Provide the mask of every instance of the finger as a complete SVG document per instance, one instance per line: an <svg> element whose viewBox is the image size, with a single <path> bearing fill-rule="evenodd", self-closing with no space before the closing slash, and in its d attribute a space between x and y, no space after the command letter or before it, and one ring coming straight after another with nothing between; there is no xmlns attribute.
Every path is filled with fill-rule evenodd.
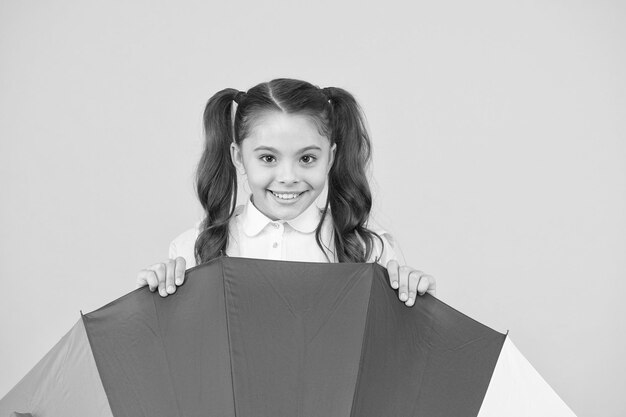
<svg viewBox="0 0 626 417"><path fill-rule="evenodd" d="M136 283L136 288L140 288L148 284L145 275L145 270L140 270L137 276Z"/></svg>
<svg viewBox="0 0 626 417"><path fill-rule="evenodd" d="M399 265L397 261L395 260L390 260L387 265L387 270L391 287L394 289L398 289L399 285L399 281L398 272Z"/></svg>
<svg viewBox="0 0 626 417"><path fill-rule="evenodd" d="M429 284L428 279L427 277L423 276L422 276L419 281L419 283L417 289L418 292L420 296L424 295L428 289Z"/></svg>
<svg viewBox="0 0 626 417"><path fill-rule="evenodd" d="M158 280L156 275L154 271L146 269L139 271L137 279L137 287L139 288L148 285L151 292L154 292L158 285Z"/></svg>
<svg viewBox="0 0 626 417"><path fill-rule="evenodd" d="M412 269L407 266L400 266L399 271L399 299L405 303L408 299L408 282L409 274Z"/></svg>
<svg viewBox="0 0 626 417"><path fill-rule="evenodd" d="M151 270L147 270L149 271L146 271L148 282L149 287L151 292L153 292L157 290L158 286L158 278L157 274L153 271Z"/></svg>
<svg viewBox="0 0 626 417"><path fill-rule="evenodd" d="M423 271L413 270L409 272L408 287L408 299L405 304L410 307L414 305L416 294L418 291L418 286L422 272Z"/></svg>
<svg viewBox="0 0 626 417"><path fill-rule="evenodd" d="M166 267L164 263L159 263L154 265L149 269L152 269L156 274L158 282L158 289L159 293L162 297L166 297L168 294L166 290Z"/></svg>
<svg viewBox="0 0 626 417"><path fill-rule="evenodd" d="M175 260L175 282L177 286L179 286L183 284L185 278L186 262L184 257L183 257L178 256Z"/></svg>
<svg viewBox="0 0 626 417"><path fill-rule="evenodd" d="M437 282L432 275L422 275L422 278L420 279L420 283L418 287L418 291L420 291L420 295L424 295L424 292L434 296L437 291ZM423 280L426 283L422 283Z"/></svg>
<svg viewBox="0 0 626 417"><path fill-rule="evenodd" d="M169 259L166 263L166 280L165 284L166 286L166 290L168 294L172 294L176 291L175 280L175 259Z"/></svg>

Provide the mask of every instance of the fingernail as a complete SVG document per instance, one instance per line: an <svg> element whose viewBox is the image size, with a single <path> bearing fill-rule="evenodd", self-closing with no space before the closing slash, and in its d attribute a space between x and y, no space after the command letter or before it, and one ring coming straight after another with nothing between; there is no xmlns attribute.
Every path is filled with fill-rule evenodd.
<svg viewBox="0 0 626 417"><path fill-rule="evenodd" d="M396 281L392 281L391 286L393 287L391 288L397 289L398 287L398 282Z"/></svg>
<svg viewBox="0 0 626 417"><path fill-rule="evenodd" d="M181 285L182 283L182 279L177 279L176 281L176 285Z"/></svg>
<svg viewBox="0 0 626 417"><path fill-rule="evenodd" d="M164 297L167 296L167 292L163 289L164 290L159 290L160 295Z"/></svg>
<svg viewBox="0 0 626 417"><path fill-rule="evenodd" d="M408 303L410 306L413 305L413 304L415 300L413 298L409 298L408 301Z"/></svg>
<svg viewBox="0 0 626 417"><path fill-rule="evenodd" d="M175 292L175 287L171 285L167 287L167 291L170 295L171 294Z"/></svg>
<svg viewBox="0 0 626 417"><path fill-rule="evenodd" d="M401 301L406 301L407 299L407 294L403 292L402 292L399 297Z"/></svg>

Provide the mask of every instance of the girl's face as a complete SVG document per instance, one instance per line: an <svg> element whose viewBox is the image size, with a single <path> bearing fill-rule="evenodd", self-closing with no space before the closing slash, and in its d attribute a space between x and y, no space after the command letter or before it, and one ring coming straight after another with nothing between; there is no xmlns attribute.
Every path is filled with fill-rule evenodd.
<svg viewBox="0 0 626 417"><path fill-rule="evenodd" d="M251 134L242 141L240 146L235 143L231 144L231 157L238 171L246 174L252 194L252 200L256 208L272 220L292 220L313 204L323 189L334 158L336 145L330 146L329 139L319 134L314 123L305 116L272 112L265 115L256 123Z"/></svg>

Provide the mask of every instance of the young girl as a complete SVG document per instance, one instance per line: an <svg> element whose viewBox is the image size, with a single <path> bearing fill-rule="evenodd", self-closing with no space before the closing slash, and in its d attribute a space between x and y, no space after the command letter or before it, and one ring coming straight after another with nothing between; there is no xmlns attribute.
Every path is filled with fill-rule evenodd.
<svg viewBox="0 0 626 417"><path fill-rule="evenodd" d="M204 112L205 148L197 169L196 180L198 197L206 213L205 218L171 242L168 261L155 264L138 272L137 286L149 285L151 292L158 288L162 297L172 294L183 282L185 269L224 255L230 256L295 261L322 262L377 262L387 268L391 286L399 291L399 299L409 306L414 305L416 294L435 293L435 281L433 277L408 266L401 265L392 237L384 231L369 229L368 222L372 201L366 170L370 157L370 139L365 127L361 108L350 93L340 88L319 88L307 82L293 79L277 79L255 86L245 93L234 89L224 89L210 98ZM244 205L237 205L237 172L245 177L252 195ZM326 185L328 191L323 210L315 203Z"/></svg>

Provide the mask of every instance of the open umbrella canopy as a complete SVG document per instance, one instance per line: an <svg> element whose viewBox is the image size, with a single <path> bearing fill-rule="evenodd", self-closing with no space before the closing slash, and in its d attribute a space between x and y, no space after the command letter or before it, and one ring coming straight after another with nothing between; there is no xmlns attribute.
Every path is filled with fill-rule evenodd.
<svg viewBox="0 0 626 417"><path fill-rule="evenodd" d="M419 297L411 309L398 301L394 290L389 286L386 269L375 263L311 263L223 257L187 270L185 284L172 296L162 298L145 287L134 291L93 312L84 315L50 352L0 401L0 416L84 416L102 417L149 416L292 417L469 416L574 416L564 403L518 351L507 336L484 326L429 295Z"/></svg>

